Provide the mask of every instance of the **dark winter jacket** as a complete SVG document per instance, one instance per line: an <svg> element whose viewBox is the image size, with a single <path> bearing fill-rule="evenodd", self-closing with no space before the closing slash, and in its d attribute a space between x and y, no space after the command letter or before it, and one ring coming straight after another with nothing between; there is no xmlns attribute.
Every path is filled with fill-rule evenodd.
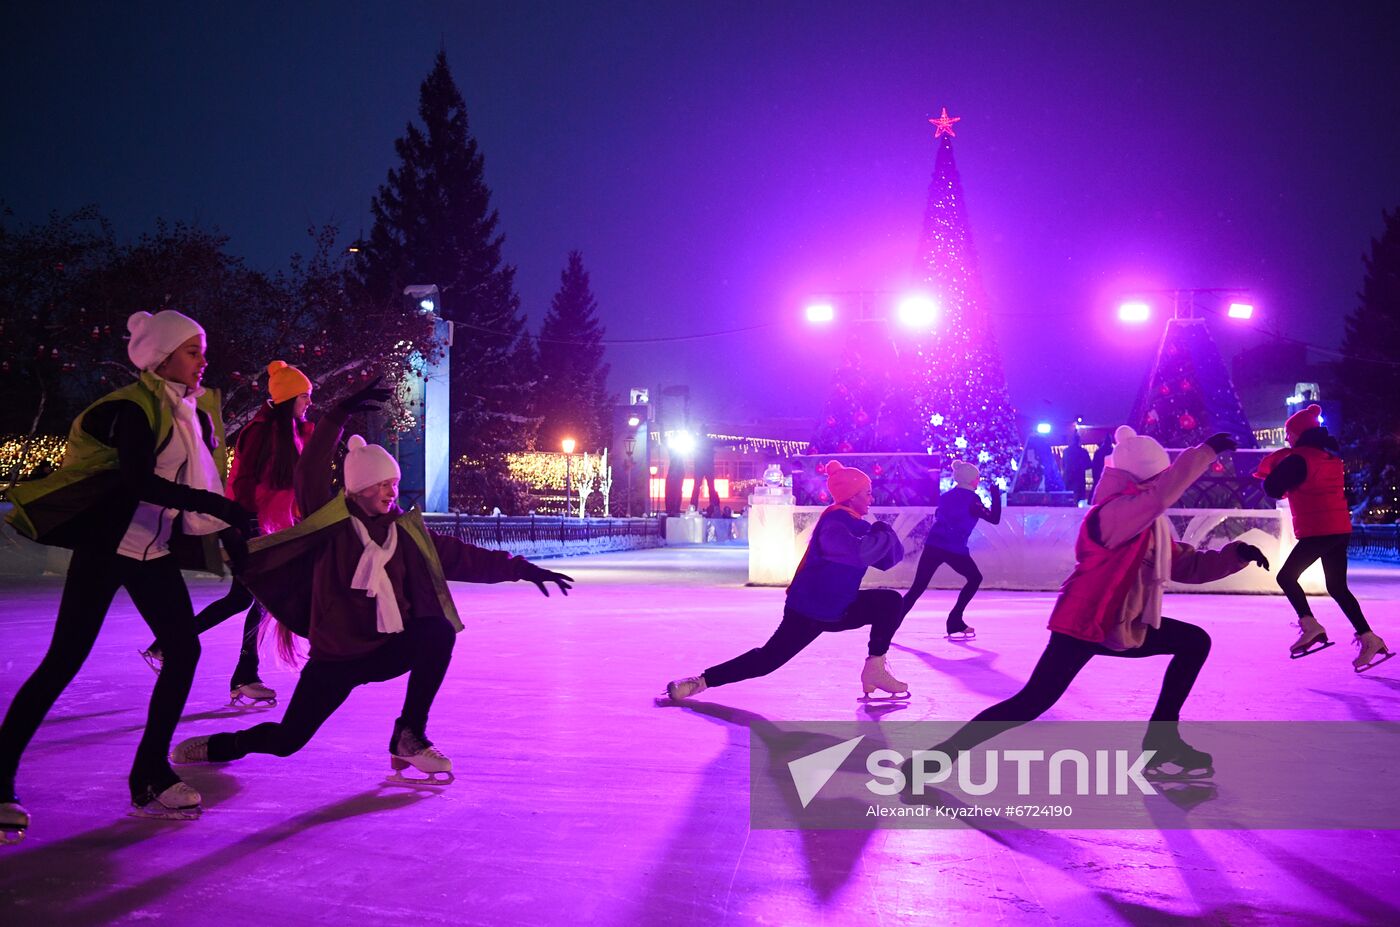
<svg viewBox="0 0 1400 927"><path fill-rule="evenodd" d="M460 631L463 627L446 584L447 580L486 583L522 580L534 567L524 558L481 548L427 530L417 509L404 513L396 508L384 515L370 515L332 486L332 465L347 416L335 410L321 420L297 464L295 486L298 506L312 514L293 528L251 541L248 562L239 577L273 616L294 631L310 638L310 656L319 660L351 660L370 653L389 641L393 635L378 632L375 601L350 586L364 546L349 520L358 518L374 541L382 545L391 529L401 531L395 554L386 566L405 624L422 618L445 617Z"/></svg>
<svg viewBox="0 0 1400 927"><path fill-rule="evenodd" d="M1001 513L1001 495L999 489L993 488L991 508L985 507L975 491L960 486L956 486L939 497L934 522L926 538L926 545L954 553L969 554L968 541L978 519L984 520L993 525L999 524Z"/></svg>
<svg viewBox="0 0 1400 927"><path fill-rule="evenodd" d="M54 546L112 551L117 548L141 502L173 509L204 513L230 521L237 520L237 509L222 496L156 476L156 458L174 436L173 419L162 398L165 382L151 373L143 373L139 380L103 396L77 416L70 431L63 465L48 477L16 485L9 495L15 507L7 518L21 535ZM223 573L215 538L183 537L177 524L170 546L183 567ZM206 389L197 401L196 412L203 439L220 466L224 465L223 432L219 391Z"/></svg>
<svg viewBox="0 0 1400 927"><path fill-rule="evenodd" d="M831 505L823 512L814 530L806 552L787 591L787 609L818 621L836 622L855 599L865 573L870 566L886 571L904 559L904 549L897 536L887 523L870 524L845 505Z"/></svg>

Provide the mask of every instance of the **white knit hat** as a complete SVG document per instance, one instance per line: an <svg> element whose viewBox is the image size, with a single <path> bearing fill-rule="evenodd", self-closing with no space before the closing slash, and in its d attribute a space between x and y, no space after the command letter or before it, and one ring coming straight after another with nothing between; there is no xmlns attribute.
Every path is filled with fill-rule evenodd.
<svg viewBox="0 0 1400 927"><path fill-rule="evenodd" d="M1121 470L1140 481L1145 481L1157 475L1168 468L1170 461L1165 449L1152 437L1138 434L1129 425L1122 425L1115 431L1115 444L1113 452L1106 460L1106 466Z"/></svg>
<svg viewBox="0 0 1400 927"><path fill-rule="evenodd" d="M130 338L128 345L128 355L133 364L144 371L153 371L187 340L194 336L205 337L205 330L194 320L175 310L163 310L154 314L143 311L132 314L127 321Z"/></svg>
<svg viewBox="0 0 1400 927"><path fill-rule="evenodd" d="M976 484L980 477L980 471L975 465L969 462L958 460L953 460L950 467L954 483L959 486L970 488Z"/></svg>
<svg viewBox="0 0 1400 927"><path fill-rule="evenodd" d="M360 435L352 435L347 442L349 450L344 462L345 486L348 493L356 493L385 480L401 478L401 471L398 463L383 446L368 444Z"/></svg>

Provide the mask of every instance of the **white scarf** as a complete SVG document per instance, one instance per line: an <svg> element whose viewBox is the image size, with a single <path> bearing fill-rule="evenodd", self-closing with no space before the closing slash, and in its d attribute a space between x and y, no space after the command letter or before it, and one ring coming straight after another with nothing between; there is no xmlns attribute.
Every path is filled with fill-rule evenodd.
<svg viewBox="0 0 1400 927"><path fill-rule="evenodd" d="M202 388L191 390L181 385L166 382L165 388L173 414L173 440L179 440L185 450L186 464L180 471L179 482L186 486L215 493L221 496L225 494L223 479L209 449L201 437L195 400L204 392ZM188 511L182 513L184 532L190 535L207 535L216 533L230 527L226 522L207 514Z"/></svg>
<svg viewBox="0 0 1400 927"><path fill-rule="evenodd" d="M375 600L378 632L383 633L398 633L403 631L403 623L394 588L385 568L396 552L398 532L397 524L391 524L386 540L382 546L374 542L360 519L352 515L350 519L356 533L364 547L351 583L353 589L365 591L367 596Z"/></svg>
<svg viewBox="0 0 1400 927"><path fill-rule="evenodd" d="M1141 619L1143 623L1154 628L1160 628L1164 586L1170 580L1173 542L1170 523L1165 515L1158 515L1153 524L1153 559L1150 577L1145 590L1144 603Z"/></svg>

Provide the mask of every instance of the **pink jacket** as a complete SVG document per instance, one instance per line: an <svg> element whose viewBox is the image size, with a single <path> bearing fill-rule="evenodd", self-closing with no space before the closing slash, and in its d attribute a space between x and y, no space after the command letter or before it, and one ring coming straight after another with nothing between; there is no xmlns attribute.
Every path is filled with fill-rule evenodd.
<svg viewBox="0 0 1400 927"><path fill-rule="evenodd" d="M1161 591L1155 572L1154 523L1211 464L1217 455L1208 445L1199 445L1182 453L1165 472L1142 484L1120 469L1106 468L1076 542L1076 566L1062 586L1048 625L1051 630L1116 650L1134 649L1144 643L1147 627L1161 623ZM1217 551L1199 550L1185 543L1172 542L1170 579L1199 585L1236 573L1247 565L1236 552L1240 542L1231 542Z"/></svg>

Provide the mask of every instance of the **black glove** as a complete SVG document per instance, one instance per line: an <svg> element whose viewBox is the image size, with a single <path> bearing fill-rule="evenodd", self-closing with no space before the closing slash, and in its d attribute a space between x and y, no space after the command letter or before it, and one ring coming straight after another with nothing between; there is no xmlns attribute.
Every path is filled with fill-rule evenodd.
<svg viewBox="0 0 1400 927"><path fill-rule="evenodd" d="M891 532L894 530L890 524L882 521L876 521L871 524L871 530L873 531L882 529Z"/></svg>
<svg viewBox="0 0 1400 927"><path fill-rule="evenodd" d="M533 564L528 564L525 573L521 578L535 584L547 598L550 594L545 584L551 582L556 584L566 597L574 581L572 577L561 573L550 571Z"/></svg>
<svg viewBox="0 0 1400 927"><path fill-rule="evenodd" d="M223 507L215 516L224 521L245 540L257 536L260 532L257 516L244 508L235 501L226 499Z"/></svg>
<svg viewBox="0 0 1400 927"><path fill-rule="evenodd" d="M236 575L242 573L249 553L245 534L236 528L230 528L219 533L219 537L225 551L232 572Z"/></svg>
<svg viewBox="0 0 1400 927"><path fill-rule="evenodd" d="M391 390L380 385L383 379L382 375L375 378L371 383L351 394L337 404L336 409L347 414L369 411L377 411L382 403L387 402L392 394Z"/></svg>
<svg viewBox="0 0 1400 927"><path fill-rule="evenodd" d="M1270 567L1269 561L1258 547L1246 543L1242 543L1235 549L1241 560L1247 563L1251 562L1256 564L1268 571Z"/></svg>
<svg viewBox="0 0 1400 927"><path fill-rule="evenodd" d="M1230 435L1223 432L1214 434L1203 442L1212 448L1218 455L1226 452L1235 450L1238 446L1234 438Z"/></svg>

